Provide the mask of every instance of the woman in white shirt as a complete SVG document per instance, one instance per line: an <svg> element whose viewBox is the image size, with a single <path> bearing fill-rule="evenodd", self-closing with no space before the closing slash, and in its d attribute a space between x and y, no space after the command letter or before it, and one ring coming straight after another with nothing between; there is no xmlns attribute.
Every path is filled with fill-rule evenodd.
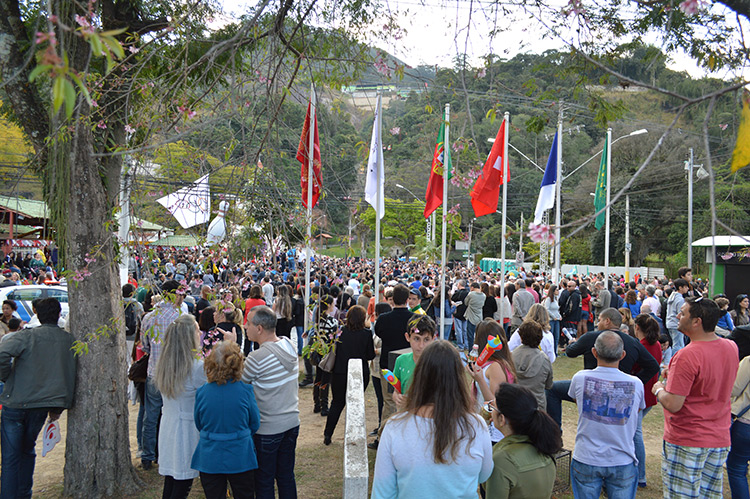
<svg viewBox="0 0 750 499"><path fill-rule="evenodd" d="M425 348L415 368L404 411L393 416L385 423L378 448L371 497L375 499L403 497L428 497L477 498L477 484L484 482L491 474L493 467L491 443L485 422L472 411L472 401L465 379L464 369L457 350L448 341L434 341Z"/></svg>
<svg viewBox="0 0 750 499"><path fill-rule="evenodd" d="M549 315L545 307L540 304L533 304L529 311L523 320L533 320L542 326L543 332L543 336L539 347L547 356L552 364L556 357L556 352L554 348L554 341L550 329L550 322ZM508 343L509 349L512 351L523 343L517 330L511 337Z"/></svg>
<svg viewBox="0 0 750 499"><path fill-rule="evenodd" d="M553 337L554 351L557 354L558 344L559 346L561 317L557 293L558 287L553 284L549 288L545 297L542 302L549 315L550 331Z"/></svg>

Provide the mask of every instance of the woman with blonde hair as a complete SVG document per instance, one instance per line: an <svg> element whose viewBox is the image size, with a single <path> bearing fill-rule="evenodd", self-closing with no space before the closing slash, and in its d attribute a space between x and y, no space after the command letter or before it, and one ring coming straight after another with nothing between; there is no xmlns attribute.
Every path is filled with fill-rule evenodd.
<svg viewBox="0 0 750 499"><path fill-rule="evenodd" d="M194 422L194 410L195 396L197 389L205 384L206 378L203 367L203 361L198 359L200 331L194 317L188 313L180 316L168 327L161 344L161 352L155 368L154 382L162 397L163 403L158 442L159 456L159 474L165 476L163 498L176 499L188 497L194 479L199 473L191 467L191 460L199 439L199 434Z"/></svg>
<svg viewBox="0 0 750 499"><path fill-rule="evenodd" d="M630 308L623 307L618 309L622 318L621 331L633 337L636 337L635 332L635 323L632 316Z"/></svg>
<svg viewBox="0 0 750 499"><path fill-rule="evenodd" d="M415 368L404 411L393 416L385 422L377 453L371 498L376 499L398 497L424 497L477 498L477 485L489 478L493 468L491 443L484 421L474 412L472 400L463 373L464 368L457 350L448 341L438 340L427 345Z"/></svg>
<svg viewBox="0 0 750 499"><path fill-rule="evenodd" d="M201 483L207 499L225 499L227 495L227 481L231 486L233 497L237 499L254 497L254 471L258 466L255 448L252 435L260 428L260 416L252 385L241 382L244 359L238 345L230 340L217 343L204 363L208 383L198 389L195 399L195 425L201 436L192 458L192 467L200 472Z"/></svg>
<svg viewBox="0 0 750 499"><path fill-rule="evenodd" d="M541 304L533 304L523 321L531 320L537 323L541 326L543 333L539 347L547 356L552 364L556 359L556 353L554 345L554 339L550 330L550 316L545 306ZM511 352L522 344L522 340L518 331L515 331L508 342L509 347Z"/></svg>

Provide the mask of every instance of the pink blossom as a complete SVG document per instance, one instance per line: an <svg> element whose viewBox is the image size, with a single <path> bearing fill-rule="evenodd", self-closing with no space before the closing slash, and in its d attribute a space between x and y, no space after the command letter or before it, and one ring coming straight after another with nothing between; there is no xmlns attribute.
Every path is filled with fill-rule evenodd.
<svg viewBox="0 0 750 499"><path fill-rule="evenodd" d="M400 134L401 129L399 128L401 127L394 127L390 129L390 133L395 136Z"/></svg>
<svg viewBox="0 0 750 499"><path fill-rule="evenodd" d="M482 77L483 79L486 75L486 68L481 68L477 73L476 77L481 79Z"/></svg>
<svg viewBox="0 0 750 499"><path fill-rule="evenodd" d="M127 50L133 54L137 54L140 50L140 49L133 45L130 45Z"/></svg>
<svg viewBox="0 0 750 499"><path fill-rule="evenodd" d="M704 5L704 0L685 0L679 4L679 9L687 15L692 15L697 13Z"/></svg>
<svg viewBox="0 0 750 499"><path fill-rule="evenodd" d="M90 256L89 253L86 253L84 260L85 261L87 265L91 263L96 262L96 258Z"/></svg>
<svg viewBox="0 0 750 499"><path fill-rule="evenodd" d="M126 124L124 130L125 128L125 132L130 134L135 133L136 130L129 124Z"/></svg>
<svg viewBox="0 0 750 499"><path fill-rule="evenodd" d="M562 9L562 14L566 16L570 16L571 14L576 16L586 13L585 8L583 5L582 0L569 0L567 6Z"/></svg>
<svg viewBox="0 0 750 499"><path fill-rule="evenodd" d="M554 235L549 225L541 224L537 225L532 222L528 227L529 228L528 237L534 242L540 243L544 241L549 242L554 242Z"/></svg>
<svg viewBox="0 0 750 499"><path fill-rule="evenodd" d="M54 31L50 31L46 33L41 32L37 32L36 35L35 44L39 45L47 41L53 47L57 45L56 35Z"/></svg>
<svg viewBox="0 0 750 499"><path fill-rule="evenodd" d="M104 129L108 128L107 127L103 120L100 120L97 124L97 128Z"/></svg>
<svg viewBox="0 0 750 499"><path fill-rule="evenodd" d="M76 22L81 28L82 33L87 34L93 34L94 30L87 18L76 14L75 19Z"/></svg>
<svg viewBox="0 0 750 499"><path fill-rule="evenodd" d="M722 131L727 129L728 125L729 124L720 124L719 127Z"/></svg>
<svg viewBox="0 0 750 499"><path fill-rule="evenodd" d="M54 24L57 24L59 20L59 19L57 15L51 15L49 18L50 22Z"/></svg>
<svg viewBox="0 0 750 499"><path fill-rule="evenodd" d="M378 73L387 77L387 78L391 78L391 70L383 59L381 55L379 55L373 64L375 68Z"/></svg>

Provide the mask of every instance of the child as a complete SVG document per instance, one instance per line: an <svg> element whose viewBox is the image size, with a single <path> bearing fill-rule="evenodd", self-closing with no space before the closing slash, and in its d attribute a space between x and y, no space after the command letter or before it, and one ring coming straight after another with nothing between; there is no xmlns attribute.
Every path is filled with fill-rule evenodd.
<svg viewBox="0 0 750 499"><path fill-rule="evenodd" d="M401 384L401 394L394 391L393 395L393 399L396 405L399 409L403 409L406 394L410 384L412 375L422 353L427 346L434 340L436 331L436 324L429 316L423 315L415 315L409 322L405 336L411 347L412 353L402 355L397 358L394 368L394 374Z"/></svg>
<svg viewBox="0 0 750 499"><path fill-rule="evenodd" d="M729 300L724 297L717 297L715 301L720 310L721 314L722 314L718 321L715 331L717 335L724 337L728 336L734 329L734 325L731 317L728 312Z"/></svg>
<svg viewBox="0 0 750 499"><path fill-rule="evenodd" d="M665 370L667 370L670 361L672 357L673 353L672 346L671 348L669 337L665 335L661 335L659 338L659 342L661 346L662 352L662 360L660 366L660 372L663 374Z"/></svg>

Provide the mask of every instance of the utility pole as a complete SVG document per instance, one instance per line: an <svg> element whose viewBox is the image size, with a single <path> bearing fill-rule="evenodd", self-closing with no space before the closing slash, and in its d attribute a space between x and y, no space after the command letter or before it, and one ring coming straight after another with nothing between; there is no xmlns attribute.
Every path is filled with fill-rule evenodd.
<svg viewBox="0 0 750 499"><path fill-rule="evenodd" d="M521 223L520 221L521 228L519 236L519 252L523 251L523 241L524 221L523 215L521 212Z"/></svg>
<svg viewBox="0 0 750 499"><path fill-rule="evenodd" d="M692 231L693 209L693 175L694 159L693 148L689 148L689 160L686 164L686 168L688 171L688 217L687 232L688 230L687 239L687 267L692 268Z"/></svg>
<svg viewBox="0 0 750 499"><path fill-rule="evenodd" d="M610 275L609 262L610 240L610 206L611 178L611 160L612 138L612 128L607 128L606 175L606 197L605 228L605 250L604 255L605 277L605 286L608 286Z"/></svg>
<svg viewBox="0 0 750 499"><path fill-rule="evenodd" d="M630 238L630 211L629 194L626 194L626 200L625 223L625 277L626 283L630 281L630 274L629 270L630 264L630 253L631 249Z"/></svg>
<svg viewBox="0 0 750 499"><path fill-rule="evenodd" d="M555 238L554 243L555 265L552 276L553 283L559 284L561 268L560 253L560 242L561 232L560 228L561 222L561 186L563 178L562 173L562 159L563 139L562 135L563 113L563 104L561 100L559 108L558 127L557 172L555 211Z"/></svg>
<svg viewBox="0 0 750 499"><path fill-rule="evenodd" d="M471 265L472 260L471 249L472 237L473 225L475 218L472 218L470 222L469 229L468 245L467 258L467 267L472 267L472 263Z"/></svg>

